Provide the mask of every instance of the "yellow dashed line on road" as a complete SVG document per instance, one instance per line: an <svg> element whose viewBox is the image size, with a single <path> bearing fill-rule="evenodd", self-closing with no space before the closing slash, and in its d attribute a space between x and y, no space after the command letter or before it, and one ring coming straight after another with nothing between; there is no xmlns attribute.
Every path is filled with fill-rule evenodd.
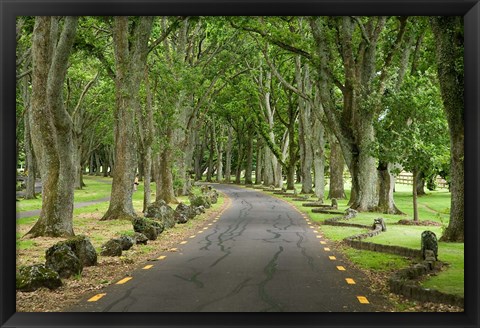
<svg viewBox="0 0 480 328"><path fill-rule="evenodd" d="M199 233L203 233L203 230L199 231L197 232Z"/></svg>
<svg viewBox="0 0 480 328"><path fill-rule="evenodd" d="M347 283L348 284L355 284L355 281L351 278L347 278L345 279Z"/></svg>
<svg viewBox="0 0 480 328"><path fill-rule="evenodd" d="M178 248L173 248L169 249L169 251L174 252L178 251Z"/></svg>
<svg viewBox="0 0 480 328"><path fill-rule="evenodd" d="M342 266L337 266L336 268L340 271L346 271L346 269Z"/></svg>
<svg viewBox="0 0 480 328"><path fill-rule="evenodd" d="M330 251L330 248L326 247L323 249L326 251Z"/></svg>
<svg viewBox="0 0 480 328"><path fill-rule="evenodd" d="M367 298L363 296L357 296L358 301L362 304L369 304L369 302Z"/></svg>
<svg viewBox="0 0 480 328"><path fill-rule="evenodd" d="M211 223L207 224L210 226L213 224Z"/></svg>
<svg viewBox="0 0 480 328"><path fill-rule="evenodd" d="M317 230L313 230L314 233L318 234L318 231ZM312 228L313 228L313 227L312 226Z"/></svg>
<svg viewBox="0 0 480 328"><path fill-rule="evenodd" d="M183 241L179 243L182 244L182 245L187 243L187 241Z"/></svg>
<svg viewBox="0 0 480 328"><path fill-rule="evenodd" d="M320 239L322 237L320 235L316 235L316 238Z"/></svg>
<svg viewBox="0 0 480 328"><path fill-rule="evenodd" d="M193 235L188 238L195 238L197 236Z"/></svg>
<svg viewBox="0 0 480 328"><path fill-rule="evenodd" d="M106 293L100 293L102 294L98 294L94 296L87 300L87 302L95 302L97 301L106 295Z"/></svg>
<svg viewBox="0 0 480 328"><path fill-rule="evenodd" d="M166 257L167 256L163 255L157 258L158 260L162 260L166 258Z"/></svg>
<svg viewBox="0 0 480 328"><path fill-rule="evenodd" d="M329 256L329 259L332 260L336 260L336 257L334 256Z"/></svg>
<svg viewBox="0 0 480 328"><path fill-rule="evenodd" d="M116 284L124 284L133 278L131 277L127 277L117 282Z"/></svg>
<svg viewBox="0 0 480 328"><path fill-rule="evenodd" d="M146 266L141 269L144 269L146 270L151 268L154 266L152 265L146 265Z"/></svg>
<svg viewBox="0 0 480 328"><path fill-rule="evenodd" d="M320 244L326 244L326 242L324 241L320 241Z"/></svg>

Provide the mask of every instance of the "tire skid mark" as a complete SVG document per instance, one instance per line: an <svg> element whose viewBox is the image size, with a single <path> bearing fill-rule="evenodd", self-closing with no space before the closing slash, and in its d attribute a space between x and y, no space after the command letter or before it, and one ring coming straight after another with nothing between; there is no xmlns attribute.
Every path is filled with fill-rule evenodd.
<svg viewBox="0 0 480 328"><path fill-rule="evenodd" d="M207 306L226 299L233 296L237 295L243 288L248 286L247 282L251 280L251 278L247 278L241 282L233 288L233 290L224 296L210 301L200 305L192 311L194 312L198 312L200 311Z"/></svg>
<svg viewBox="0 0 480 328"><path fill-rule="evenodd" d="M283 312L283 309L281 305L276 303L268 294L265 289L266 286L269 281L272 280L276 270L277 261L278 257L284 250L282 246L279 246L279 249L265 267L263 271L267 277L259 283L259 290L258 288L259 295L262 300L270 306L259 312L266 312L271 310L279 312Z"/></svg>
<svg viewBox="0 0 480 328"><path fill-rule="evenodd" d="M200 248L200 250L209 250L209 245L210 247L213 243L212 239L211 241L210 238L211 236L217 234L218 231L216 227L214 227L212 233L205 235L205 236L204 240L206 241L206 245Z"/></svg>
<svg viewBox="0 0 480 328"><path fill-rule="evenodd" d="M202 274L200 273L202 272L195 272L190 278L186 278L176 274L172 275L175 277L188 282L192 282L197 288L203 288L204 286L203 282L197 279L198 275Z"/></svg>
<svg viewBox="0 0 480 328"><path fill-rule="evenodd" d="M221 261L231 254L231 252L232 251L228 250L223 252L225 252L225 254L219 258L213 263L210 265L210 269L211 268L215 266Z"/></svg>
<svg viewBox="0 0 480 328"><path fill-rule="evenodd" d="M138 301L136 297L131 296L131 294L135 287L129 287L123 296L110 304L103 309L102 312L108 312L116 305L123 301L128 299L129 300L128 304L126 304L120 312L127 312L129 307L134 304Z"/></svg>
<svg viewBox="0 0 480 328"><path fill-rule="evenodd" d="M313 264L313 257L309 256L306 252L306 248L301 246L302 241L303 243L304 237L298 232L296 232L296 234L299 238L296 245L297 245L298 248L301 249L301 253L306 259L308 264L312 271L317 272Z"/></svg>
<svg viewBox="0 0 480 328"><path fill-rule="evenodd" d="M202 256L195 256L197 257L193 257L187 260L186 262L191 262L198 259L204 257Z"/></svg>
<svg viewBox="0 0 480 328"><path fill-rule="evenodd" d="M272 240L276 239L280 239L278 238L281 237L281 234L273 231L269 229L267 229L266 232L273 234L274 234L274 236L270 238L266 238L260 239L266 242L275 242Z"/></svg>

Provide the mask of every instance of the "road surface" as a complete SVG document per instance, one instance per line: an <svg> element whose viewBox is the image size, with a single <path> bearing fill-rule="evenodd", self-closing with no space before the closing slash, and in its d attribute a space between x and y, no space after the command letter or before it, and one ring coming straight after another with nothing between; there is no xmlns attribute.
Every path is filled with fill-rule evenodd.
<svg viewBox="0 0 480 328"><path fill-rule="evenodd" d="M94 295L89 295L68 311L95 312L294 312L332 312L377 311L381 300L371 293L363 281L361 274L343 262L331 243L323 238L320 229L307 218L286 202L263 192L231 185L214 185L229 197L229 205L217 218L205 223L205 228L178 244L177 250L160 253L126 277Z"/></svg>

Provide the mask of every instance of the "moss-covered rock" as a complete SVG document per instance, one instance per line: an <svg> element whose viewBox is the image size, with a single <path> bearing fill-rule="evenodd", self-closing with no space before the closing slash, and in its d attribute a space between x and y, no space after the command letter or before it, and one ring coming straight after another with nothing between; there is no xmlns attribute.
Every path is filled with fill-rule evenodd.
<svg viewBox="0 0 480 328"><path fill-rule="evenodd" d="M174 211L171 207L162 200L158 200L148 206L145 215L146 218L150 218L161 223L165 226L163 227L168 229L174 227L175 224Z"/></svg>
<svg viewBox="0 0 480 328"><path fill-rule="evenodd" d="M36 264L20 268L18 273L16 275L16 289L22 291L27 292L31 292L37 290L38 288L45 287L51 289L55 289L62 286L62 282L58 273L52 269L47 267L43 264Z"/></svg>
<svg viewBox="0 0 480 328"><path fill-rule="evenodd" d="M196 206L194 207L203 206L206 208L210 208L211 206L211 202L210 197L209 197L205 195L190 195L189 198L191 206Z"/></svg>
<svg viewBox="0 0 480 328"><path fill-rule="evenodd" d="M69 246L64 243L58 243L46 250L46 267L50 268L57 272L61 278L67 278L73 275L81 273L83 270L83 266L81 262Z"/></svg>
<svg viewBox="0 0 480 328"><path fill-rule="evenodd" d="M118 241L120 244L122 248L122 250L128 250L134 245L135 241L132 237L125 235L123 235L118 238L115 238L115 241Z"/></svg>
<svg viewBox="0 0 480 328"><path fill-rule="evenodd" d="M146 245L148 241L148 239L143 233L135 232L133 239L134 239L136 244L141 244Z"/></svg>
<svg viewBox="0 0 480 328"><path fill-rule="evenodd" d="M99 253L103 256L121 256L122 254L122 247L119 241L115 240L116 239L112 239L104 243L101 247L101 253Z"/></svg>
<svg viewBox="0 0 480 328"><path fill-rule="evenodd" d="M83 235L79 235L68 239L68 240L59 243L63 243L70 247L71 249L79 259L83 266L92 266L97 264L97 253L95 249L90 241L87 237Z"/></svg>
<svg viewBox="0 0 480 328"><path fill-rule="evenodd" d="M194 207L193 206L189 206L181 202L176 206L175 213L176 215L181 214L182 214L189 220L193 219L197 214Z"/></svg>
<svg viewBox="0 0 480 328"><path fill-rule="evenodd" d="M161 222L146 218L138 217L137 217L132 220L132 224L135 232L139 232L144 234L149 240L156 240L158 235L163 232L165 227L163 223Z"/></svg>

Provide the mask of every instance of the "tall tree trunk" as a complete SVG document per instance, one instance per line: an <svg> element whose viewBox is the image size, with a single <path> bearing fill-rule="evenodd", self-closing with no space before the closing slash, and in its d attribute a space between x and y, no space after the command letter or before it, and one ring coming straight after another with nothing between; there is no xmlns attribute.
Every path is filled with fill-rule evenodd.
<svg viewBox="0 0 480 328"><path fill-rule="evenodd" d="M245 177L245 184L250 185L254 182L252 182L253 152L253 135L249 135L248 137L246 151L246 156Z"/></svg>
<svg viewBox="0 0 480 328"><path fill-rule="evenodd" d="M74 151L73 147L72 122L70 116L64 107L62 91L68 66L68 61L76 34L78 17L66 17L58 41L59 17L44 17L36 16L35 21L32 45L33 64L32 81L31 115L30 120L33 146L38 162L43 184L42 201L42 207L39 219L27 234L33 237L43 236L54 237L66 237L74 235L73 226L73 205L75 168L72 156Z"/></svg>
<svg viewBox="0 0 480 328"><path fill-rule="evenodd" d="M233 129L230 125L228 128L228 136L226 150L226 155L225 176L225 182L230 184L231 180L231 165L232 155Z"/></svg>
<svg viewBox="0 0 480 328"><path fill-rule="evenodd" d="M213 122L210 128L209 149L208 168L206 181L208 182L212 182L212 179L214 167L214 162L215 142L215 126Z"/></svg>
<svg viewBox="0 0 480 328"><path fill-rule="evenodd" d="M314 171L314 183L315 187L314 190L315 194L319 201L323 202L325 195L325 144L324 129L319 119L314 118L312 129L312 147L313 151Z"/></svg>
<svg viewBox="0 0 480 328"><path fill-rule="evenodd" d="M102 163L101 165L100 155L97 151L95 154L95 160L96 168L95 175L97 176L101 176L102 172L101 171Z"/></svg>
<svg viewBox="0 0 480 328"><path fill-rule="evenodd" d="M89 175L94 175L94 153L91 153L89 163Z"/></svg>
<svg viewBox="0 0 480 328"><path fill-rule="evenodd" d="M342 152L339 144L335 136L330 136L330 154L329 161L330 179L328 199L333 199L331 198L340 199L345 199L346 195L344 189L344 181L343 174L345 165Z"/></svg>
<svg viewBox="0 0 480 328"><path fill-rule="evenodd" d="M195 167L195 180L197 181L202 179L203 172L202 171L202 166L204 151L204 145L203 138L199 135L197 135L195 150L194 169ZM196 132L199 134L200 132L201 131Z"/></svg>
<svg viewBox="0 0 480 328"><path fill-rule="evenodd" d="M424 189L425 187L425 175L422 171L421 170L417 176L417 196L422 196L426 194Z"/></svg>
<svg viewBox="0 0 480 328"><path fill-rule="evenodd" d="M273 159L274 155L273 153L268 146L263 148L265 152L264 155L264 173L263 184L266 186L270 186L274 185L274 177L273 164L274 166Z"/></svg>
<svg viewBox="0 0 480 328"><path fill-rule="evenodd" d="M286 189L289 190L294 190L295 186L294 185L295 172L297 157L296 153L295 134L295 127L294 122L291 122L290 126L288 127L289 131L289 137L290 141L289 150L289 158L287 172L287 185Z"/></svg>
<svg viewBox="0 0 480 328"><path fill-rule="evenodd" d="M26 180L26 189L24 199L36 199L35 190L35 184L36 180L35 171L36 171L35 164L35 156L32 147L31 135L30 122L30 105L25 107L24 116L24 141L26 164L25 169L27 173Z"/></svg>
<svg viewBox="0 0 480 328"><path fill-rule="evenodd" d="M145 71L145 76L144 81L146 94L146 98L144 110L142 110L142 107L139 101L136 101L135 108L136 106L136 112L138 123L138 132L140 145L139 158L139 181L144 181L143 205L142 212L145 212L151 201L151 178L152 156L152 147L154 136L154 128L153 103L154 99L150 84L150 80L148 74L148 67Z"/></svg>
<svg viewBox="0 0 480 328"><path fill-rule="evenodd" d="M405 214L396 207L394 202L393 195L393 191L395 183L395 179L391 173L391 169L392 165L391 163L380 162L378 167L379 183L379 196L378 211L387 214Z"/></svg>
<svg viewBox="0 0 480 328"><path fill-rule="evenodd" d="M237 141L238 145L237 160L236 164L235 181L236 185L241 183L241 171L242 171L245 154L245 151L243 141L240 133L237 132Z"/></svg>
<svg viewBox="0 0 480 328"><path fill-rule="evenodd" d="M217 161L216 174L216 181L220 183L223 179L223 140L224 131L223 127L220 127L220 131L216 144Z"/></svg>
<svg viewBox="0 0 480 328"><path fill-rule="evenodd" d="M442 16L440 17L431 17L430 21L436 42L436 57L439 83L446 115L449 126L450 137L451 163L450 173L451 179L450 187L451 197L450 219L449 224L441 238L442 241L459 242L464 242L464 81L463 58L463 30L463 18L458 16Z"/></svg>
<svg viewBox="0 0 480 328"><path fill-rule="evenodd" d="M143 165L143 170L144 178L143 180L144 186L143 205L142 212L145 213L148 206L150 205L151 201L151 178L152 156L152 150L151 148L147 148L142 163Z"/></svg>
<svg viewBox="0 0 480 328"><path fill-rule="evenodd" d="M113 36L114 44L116 76L115 75L116 103L114 114L115 128L115 164L109 208L101 220L122 219L131 219L136 216L132 202L133 184L137 165L136 160L135 115L135 102L144 73L148 49L148 40L151 32L154 16L141 16L130 35L129 30L128 16L114 17Z"/></svg>
<svg viewBox="0 0 480 328"><path fill-rule="evenodd" d="M312 118L311 107L311 103L300 97L299 98L298 102L299 108L299 134L300 166L302 177L302 184L301 193L310 194L313 192L312 170L313 158L312 139L311 122ZM311 83L309 79L309 73L308 66L301 67L300 57L296 56L296 77L298 88L299 89L306 94L311 93Z"/></svg>
<svg viewBox="0 0 480 328"><path fill-rule="evenodd" d="M262 169L263 153L261 136L257 133L256 146L256 154L255 175L255 183L256 185L261 184L262 180Z"/></svg>
<svg viewBox="0 0 480 328"><path fill-rule="evenodd" d="M413 216L414 216L413 220L416 222L420 221L419 220L418 212L417 193L418 170L414 169L413 172L413 189L412 187L413 195Z"/></svg>
<svg viewBox="0 0 480 328"><path fill-rule="evenodd" d="M172 146L168 142L162 150L157 160L158 164L156 171L158 173L156 181L156 201L161 200L165 201L167 203L172 203L176 204L178 201L175 196L174 189L173 176L171 167L173 164ZM171 127L167 127L166 139L171 141L173 135L173 131Z"/></svg>
<svg viewBox="0 0 480 328"><path fill-rule="evenodd" d="M310 117L306 114L305 109L300 111L299 130L299 142L300 152L301 174L302 178L301 180L302 186L301 193L311 194L313 191L312 171L313 155L311 145L311 132L309 126L309 121Z"/></svg>

